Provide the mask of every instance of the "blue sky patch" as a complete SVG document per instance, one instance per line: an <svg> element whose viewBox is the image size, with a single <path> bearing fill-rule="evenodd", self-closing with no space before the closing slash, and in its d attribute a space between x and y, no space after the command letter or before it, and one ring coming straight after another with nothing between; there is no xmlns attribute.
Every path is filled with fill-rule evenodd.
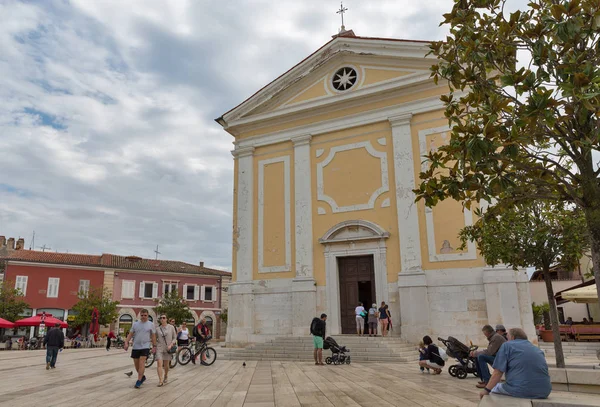
<svg viewBox="0 0 600 407"><path fill-rule="evenodd" d="M31 108L25 108L24 111L28 114L33 115L38 117L42 125L52 127L58 130L64 130L68 127L61 122L56 116Z"/></svg>

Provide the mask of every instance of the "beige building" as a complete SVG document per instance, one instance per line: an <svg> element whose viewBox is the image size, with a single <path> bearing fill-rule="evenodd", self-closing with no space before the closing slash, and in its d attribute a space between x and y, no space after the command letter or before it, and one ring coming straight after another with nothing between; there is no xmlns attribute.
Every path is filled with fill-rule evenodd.
<svg viewBox="0 0 600 407"><path fill-rule="evenodd" d="M474 221L472 212L448 199L432 209L414 201L413 189L419 183L422 155L448 141L449 129L439 97L449 90L445 84L436 85L430 77L431 58L427 42L359 37L347 30L217 120L235 139L234 221L233 232L233 281L229 288L230 302L227 341L237 344L263 341L274 336L307 335L312 317L323 312L328 314L328 334L355 333L354 309L360 300L368 307L373 302L390 304L394 333L415 342L425 335L454 336L464 340L482 341L481 326L486 323L522 326L534 337L527 275L506 269L488 269L472 244L461 252L457 232Z"/></svg>

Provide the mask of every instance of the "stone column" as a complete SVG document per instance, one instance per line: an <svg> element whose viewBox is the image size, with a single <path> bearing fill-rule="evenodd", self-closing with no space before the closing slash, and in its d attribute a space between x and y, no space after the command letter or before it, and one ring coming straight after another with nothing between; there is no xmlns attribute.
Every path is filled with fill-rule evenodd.
<svg viewBox="0 0 600 407"><path fill-rule="evenodd" d="M401 260L401 269L398 275L398 283L400 307L400 316L401 336L412 342L429 329L429 309L427 287L427 280L422 268L420 237L417 208L413 191L415 187L415 177L413 147L410 124L412 113L388 118L392 128L393 151L396 199L397 206L399 245Z"/></svg>
<svg viewBox="0 0 600 407"><path fill-rule="evenodd" d="M295 241L295 277L292 283L292 323L292 335L297 336L308 335L309 331L307 327L316 312L316 285L313 272L313 247L312 210L312 185L310 151L311 135L303 135L292 139L294 146L294 179Z"/></svg>
<svg viewBox="0 0 600 407"><path fill-rule="evenodd" d="M231 154L238 160L237 189L237 214L238 242L237 253L236 280L229 285L229 297L230 305L228 313L228 330L226 339L228 343L243 345L251 342L254 331L253 259L253 227L254 213L253 209L254 197L254 179L253 172L254 164L254 147L236 148Z"/></svg>
<svg viewBox="0 0 600 407"><path fill-rule="evenodd" d="M508 329L515 327L521 327L525 331L532 342L537 342L531 307L531 299L528 284L528 278L527 273L523 270L515 271L505 266L503 267L485 268L483 272L483 281L486 298L486 304L489 324L493 326L497 324L503 324Z"/></svg>

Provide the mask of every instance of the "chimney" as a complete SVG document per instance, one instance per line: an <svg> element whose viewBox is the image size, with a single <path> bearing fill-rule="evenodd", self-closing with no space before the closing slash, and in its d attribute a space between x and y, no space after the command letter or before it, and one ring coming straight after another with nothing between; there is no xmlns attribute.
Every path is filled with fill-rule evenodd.
<svg viewBox="0 0 600 407"><path fill-rule="evenodd" d="M23 250L24 248L24 238L19 238L16 243L15 251L16 250Z"/></svg>
<svg viewBox="0 0 600 407"><path fill-rule="evenodd" d="M204 263L205 262L201 261L199 262L199 266L203 268L204 267Z"/></svg>
<svg viewBox="0 0 600 407"><path fill-rule="evenodd" d="M0 236L0 248L5 246L6 244L6 240L5 236Z"/></svg>
<svg viewBox="0 0 600 407"><path fill-rule="evenodd" d="M7 249L10 250L14 250L15 242L14 237L13 239L12 237L7 240Z"/></svg>

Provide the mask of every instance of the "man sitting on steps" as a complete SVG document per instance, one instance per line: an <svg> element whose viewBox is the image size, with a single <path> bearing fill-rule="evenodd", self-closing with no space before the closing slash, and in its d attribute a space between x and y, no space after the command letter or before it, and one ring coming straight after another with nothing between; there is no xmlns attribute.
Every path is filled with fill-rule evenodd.
<svg viewBox="0 0 600 407"><path fill-rule="evenodd" d="M478 374L481 380L476 386L479 388L485 388L490 378L490 374L488 364L493 364L497 353L501 345L506 342L506 339L501 335L495 332L493 327L489 325L485 325L482 330L489 342L488 347L485 349L471 352L471 357L476 357L476 366Z"/></svg>
<svg viewBox="0 0 600 407"><path fill-rule="evenodd" d="M493 372L487 385L480 394L481 398L490 393L499 394L522 398L539 399L547 398L552 389L548 368L543 351L528 341L527 335L521 328L513 328L509 330L509 340L500 347L493 364ZM500 383L503 373L505 377L505 383Z"/></svg>

